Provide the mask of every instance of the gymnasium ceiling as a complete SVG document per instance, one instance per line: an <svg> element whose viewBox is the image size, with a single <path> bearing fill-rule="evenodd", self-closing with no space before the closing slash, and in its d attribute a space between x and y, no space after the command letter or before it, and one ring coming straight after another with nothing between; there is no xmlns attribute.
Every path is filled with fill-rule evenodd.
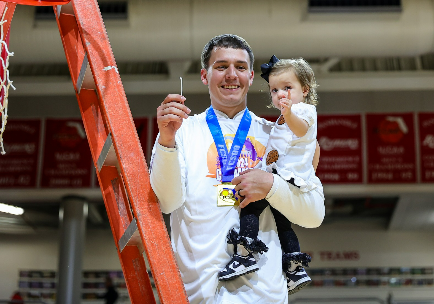
<svg viewBox="0 0 434 304"><path fill-rule="evenodd" d="M179 87L179 77L184 76L184 91L188 93L207 93L207 89L199 80L201 50L210 37L223 33L235 33L245 38L251 45L256 57L255 72L259 72L260 63L267 62L272 53L280 58L303 57L310 62L321 85L320 92L390 90L431 90L434 82L434 4L432 0L309 1L305 0L241 0L237 1L171 0L99 0L100 6L111 44L127 94L146 94L163 93ZM11 59L10 74L18 90L11 92L11 96L58 95L74 95L54 14L49 9L24 6L17 6L11 29L10 48L15 54ZM259 92L261 80L254 82L251 92Z"/></svg>

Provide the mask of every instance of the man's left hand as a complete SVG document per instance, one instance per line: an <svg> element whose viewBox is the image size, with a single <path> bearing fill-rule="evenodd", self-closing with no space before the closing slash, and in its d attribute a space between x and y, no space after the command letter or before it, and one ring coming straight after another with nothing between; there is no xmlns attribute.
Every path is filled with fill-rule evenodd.
<svg viewBox="0 0 434 304"><path fill-rule="evenodd" d="M237 177L232 180L232 184L236 185L235 189L237 196L241 199L240 207L243 208L252 202L260 200L265 198L269 192L273 184L274 178L272 173L269 173L259 169L251 169L243 172Z"/></svg>

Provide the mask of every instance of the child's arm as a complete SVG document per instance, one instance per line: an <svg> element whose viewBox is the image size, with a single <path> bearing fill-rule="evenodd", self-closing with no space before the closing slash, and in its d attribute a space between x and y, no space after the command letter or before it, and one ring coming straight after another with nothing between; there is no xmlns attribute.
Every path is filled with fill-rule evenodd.
<svg viewBox="0 0 434 304"><path fill-rule="evenodd" d="M318 141L316 143L315 155L314 153L313 162L312 162L315 172L316 172L318 164L319 164L320 152L320 147Z"/></svg>
<svg viewBox="0 0 434 304"><path fill-rule="evenodd" d="M306 134L309 127L308 123L303 119L300 118L291 111L292 104L290 92L288 90L288 97L286 98L282 98L280 101L281 109L281 113L284 117L286 123L291 130L296 136L301 137L305 135Z"/></svg>

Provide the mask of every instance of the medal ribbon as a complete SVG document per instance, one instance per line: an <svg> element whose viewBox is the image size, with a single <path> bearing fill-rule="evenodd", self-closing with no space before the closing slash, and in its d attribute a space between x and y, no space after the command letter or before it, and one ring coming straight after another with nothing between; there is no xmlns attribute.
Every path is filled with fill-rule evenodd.
<svg viewBox="0 0 434 304"><path fill-rule="evenodd" d="M211 133L215 142L221 166L222 174L222 183L229 182L234 178L234 171L250 128L251 122L251 116L247 108L244 113L239 125L230 150L228 154L226 144L216 115L211 105L206 112L206 120Z"/></svg>

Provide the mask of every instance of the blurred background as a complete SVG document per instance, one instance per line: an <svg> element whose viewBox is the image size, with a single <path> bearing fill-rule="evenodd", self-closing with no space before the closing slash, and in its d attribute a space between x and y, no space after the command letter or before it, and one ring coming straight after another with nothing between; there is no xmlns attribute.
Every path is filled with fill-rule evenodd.
<svg viewBox="0 0 434 304"><path fill-rule="evenodd" d="M99 0L100 8L145 156L148 161L157 131L155 121L156 109L168 93L180 93L179 77L183 77L183 93L193 115L204 111L210 104L208 90L200 81L200 55L204 45L215 35L233 33L247 39L255 54L255 79L248 95L248 107L259 116L274 119L279 114L268 107L267 85L260 75L260 66L274 54L279 58L305 58L313 67L319 87L318 124L318 139L321 146L321 157L317 173L324 185L326 200L326 217L321 227L316 229L295 228L303 250L313 256L309 272L313 280L311 286L289 297L292 303L434 303L434 0L233 0ZM0 300L9 298L17 290L27 299L54 303L60 251L61 204L72 198L86 201L87 207L83 262L82 303L104 303L96 296L104 292L104 277L111 275L121 295L119 303L129 303L121 269L83 127L61 40L52 8L17 5L11 28L9 49L15 54L10 59L10 77L16 89L9 92L9 118L4 136L6 155L0 157L0 203L21 207L25 213L17 215L0 212Z"/></svg>

